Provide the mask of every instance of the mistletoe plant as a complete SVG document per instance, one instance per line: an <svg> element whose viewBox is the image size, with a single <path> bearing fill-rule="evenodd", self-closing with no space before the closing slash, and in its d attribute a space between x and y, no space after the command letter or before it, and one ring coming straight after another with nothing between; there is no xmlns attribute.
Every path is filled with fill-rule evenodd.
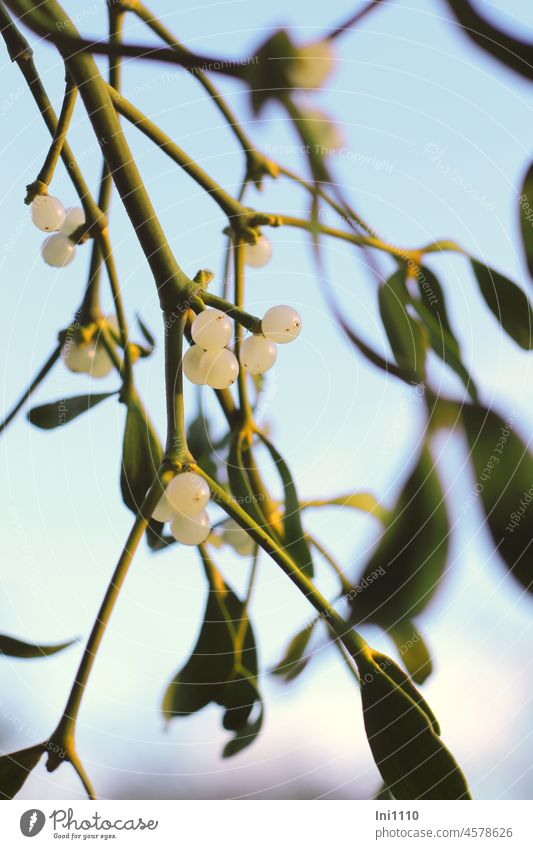
<svg viewBox="0 0 533 849"><path fill-rule="evenodd" d="M118 391L84 395L30 409L28 420L38 428L55 429L114 396L126 409L120 480L121 497L135 518L90 633L61 718L47 740L0 758L0 793L13 798L44 754L49 772L70 762L91 798L96 796L75 747L76 723L95 657L141 538L155 551L178 543L197 546L207 585L207 602L196 645L165 691L162 707L166 719L188 716L214 701L221 708L223 726L231 733L222 755L231 758L251 744L260 732L264 709L260 689L261 676L250 609L259 550L266 552L313 606L317 617L292 639L274 674L292 681L312 658L307 648L315 630L324 627L359 688L368 743L383 780L382 797L400 799L470 799L466 778L441 739L438 721L418 688L431 672L431 657L416 623L445 574L450 528L444 493L432 457L432 439L439 429L463 428L493 544L507 569L526 590L531 586L531 518L510 522L533 480L533 459L511 425L482 405L447 312L444 289L425 259L450 250L470 261L481 296L503 329L524 349L532 349L532 309L523 290L451 241L438 241L415 249L396 246L383 239L356 211L332 177L323 145L337 136L324 113L300 106L299 89L320 86L335 66L334 42L380 3L372 2L314 44L296 45L287 31L279 31L258 48L253 58L230 61L197 54L185 47L140 1L118 0L107 5L109 38L94 42L84 39L56 0L8 0L0 5L0 21L9 56L18 65L52 138L40 173L30 176L26 199L35 225L48 234L41 251L44 261L58 268L75 261L86 243L91 245L88 279L79 308L36 377L1 426L5 429L58 362L96 379L116 370ZM394 360L364 342L326 288L326 297L342 329L362 356L391 376L421 391L428 417L423 446L393 508L387 511L371 494L362 492L303 501L284 457L254 419L254 398L262 374L275 365L277 346L295 340L301 329L300 315L290 306L273 304L262 318L245 310L245 270L268 262L279 226L308 232L316 264L323 280L322 239L340 239L364 252L375 279L380 314ZM241 192L234 198L119 91L122 56L172 63L192 72L228 124L245 157ZM221 294L212 293L212 273L201 268L191 279L179 265L167 241L122 130L121 119L132 124L202 187L227 218L228 255ZM117 189L153 275L162 313L165 356L167 431L163 449L135 384L135 362L152 354L156 338L139 320L140 342L131 340L106 217L113 183ZM258 151L212 81L214 74L230 76L248 87L254 112L273 100L284 111L307 150L309 174L301 177ZM365 511L383 524L379 542L361 573L351 576L304 526L304 511L327 506ZM532 67L526 45L498 33L465 3L448 2L468 36L529 79ZM101 147L103 166L97 201L93 197L68 142L69 125L78 96ZM31 48L10 14L56 49L64 63L66 84L61 112L57 117L35 67ZM243 203L248 188L284 178L308 194L310 211L307 219L256 209ZM214 446L203 416L185 422L183 375L194 383L210 386L227 422L227 434ZM248 592L243 600L231 589L215 564L217 546L227 543L251 562ZM431 350L462 380L467 397L441 398L427 381L426 360ZM526 257L533 272L533 171L526 176L520 207ZM356 628L374 622L390 635L400 649L403 667L368 644ZM49 190L61 158L82 205L68 211ZM128 44L122 39L125 15L137 16L161 42L161 47ZM258 445L264 447L279 475L284 495L282 504L269 494L255 456ZM59 651L69 645L37 646L3 635L0 650L13 657L35 657ZM315 584L313 560L318 555L337 573L338 593L328 600ZM100 306L101 276L104 269L117 315L104 316ZM227 521L212 530L206 509L211 499L227 513ZM320 211L330 207L344 223L339 229L323 225ZM98 53L109 57L108 81L103 78L93 57ZM382 255L392 271L383 277L375 260Z"/></svg>

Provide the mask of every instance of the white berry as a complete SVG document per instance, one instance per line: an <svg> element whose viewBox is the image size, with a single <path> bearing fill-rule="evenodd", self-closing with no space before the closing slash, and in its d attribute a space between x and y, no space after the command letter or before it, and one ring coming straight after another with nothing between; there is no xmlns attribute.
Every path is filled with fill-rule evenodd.
<svg viewBox="0 0 533 849"><path fill-rule="evenodd" d="M219 351L205 351L200 362L200 367L205 375L207 384L214 389L223 389L228 387L235 382L239 373L239 364L234 354L229 349L223 349Z"/></svg>
<svg viewBox="0 0 533 849"><path fill-rule="evenodd" d="M72 207L66 209L63 223L58 230L64 235L68 236L75 232L79 227L85 224L86 219L84 210L80 207Z"/></svg>
<svg viewBox="0 0 533 849"><path fill-rule="evenodd" d="M205 510L193 517L186 517L179 514L175 515L171 521L170 525L170 529L173 536L177 541L185 545L199 545L205 542L211 531L211 527L209 517Z"/></svg>
<svg viewBox="0 0 533 849"><path fill-rule="evenodd" d="M325 39L320 41L305 45L299 48L297 56L290 61L287 73L290 84L295 87L314 89L320 87L333 72L338 62L330 40Z"/></svg>
<svg viewBox="0 0 533 849"><path fill-rule="evenodd" d="M222 526L222 538L223 542L229 545L239 554L243 556L249 556L254 552L255 546L254 541L244 529L233 519L228 519Z"/></svg>
<svg viewBox="0 0 533 849"><path fill-rule="evenodd" d="M73 372L90 374L92 377L99 378L107 376L113 367L113 364L106 351L103 347L92 342L85 344L78 344L71 342L67 342L62 346L61 355L67 369Z"/></svg>
<svg viewBox="0 0 533 849"><path fill-rule="evenodd" d="M89 373L93 378L102 378L108 375L113 368L113 363L103 345L99 344L95 346Z"/></svg>
<svg viewBox="0 0 533 849"><path fill-rule="evenodd" d="M74 258L75 254L75 244L66 236L60 233L56 233L47 238L43 243L41 249L41 254L45 262L52 267L64 267L70 264Z"/></svg>
<svg viewBox="0 0 533 849"><path fill-rule="evenodd" d="M289 343L299 336L301 329L301 318L298 312L294 308L284 305L280 305L271 308L266 312L262 320L262 330L265 336L272 341L281 344Z"/></svg>
<svg viewBox="0 0 533 849"><path fill-rule="evenodd" d="M152 518L163 523L170 521L174 514L170 504L166 496L166 492L164 492L152 513Z"/></svg>
<svg viewBox="0 0 533 849"><path fill-rule="evenodd" d="M275 363L277 356L277 349L275 344L263 335L253 335L246 338L241 345L240 356L241 365L251 374L261 374L269 370Z"/></svg>
<svg viewBox="0 0 533 849"><path fill-rule="evenodd" d="M244 250L244 260L245 264L251 267L259 268L267 264L271 257L272 253L272 245L268 238L263 235L261 235L255 244L246 244Z"/></svg>
<svg viewBox="0 0 533 849"><path fill-rule="evenodd" d="M32 220L36 227L41 230L47 232L51 232L58 231L63 224L65 217L65 210L60 200L54 197L47 195L39 195L32 201L31 208L31 214Z"/></svg>
<svg viewBox="0 0 533 849"><path fill-rule="evenodd" d="M201 365L202 358L205 352L202 348L197 345L191 345L183 356L183 370L185 375L189 381L197 385L205 385L206 381L205 372Z"/></svg>
<svg viewBox="0 0 533 849"><path fill-rule="evenodd" d="M193 472L185 472L175 476L170 482L165 492L167 500L173 512L186 517L192 517L200 513L206 506L210 497L210 491L207 483L201 476Z"/></svg>
<svg viewBox="0 0 533 849"><path fill-rule="evenodd" d="M216 351L226 347L231 340L232 334L232 323L225 313L217 309L208 309L198 314L194 320L191 329L192 337L195 343L205 350L212 350Z"/></svg>

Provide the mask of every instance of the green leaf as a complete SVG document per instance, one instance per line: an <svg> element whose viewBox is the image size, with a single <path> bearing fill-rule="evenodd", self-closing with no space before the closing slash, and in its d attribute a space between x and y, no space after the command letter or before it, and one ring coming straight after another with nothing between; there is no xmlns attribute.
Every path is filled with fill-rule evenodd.
<svg viewBox="0 0 533 849"><path fill-rule="evenodd" d="M272 528L268 523L259 505L259 499L254 493L247 471L247 467L244 458L244 434L239 430L233 434L230 445L227 462L227 472L230 488L233 496L242 509L258 524L262 527L268 526L268 531L273 532Z"/></svg>
<svg viewBox="0 0 533 849"><path fill-rule="evenodd" d="M525 176L523 181L519 204L520 224L522 239L526 260L531 277L533 278L533 163L531 163Z"/></svg>
<svg viewBox="0 0 533 849"><path fill-rule="evenodd" d="M190 451L198 464L211 478L219 478L219 468L221 464L221 459L217 452L214 440L211 433L209 420L200 413L189 425L187 429L187 443Z"/></svg>
<svg viewBox="0 0 533 849"><path fill-rule="evenodd" d="M246 79L250 87L251 103L254 114L258 114L268 100L281 98L286 92L288 87L287 72L288 62L297 55L297 51L293 44L289 35L285 30L279 30L271 36L254 52L255 61L245 67Z"/></svg>
<svg viewBox="0 0 533 849"><path fill-rule="evenodd" d="M225 728L236 732L239 742L234 741L229 754L235 754L255 739L247 720L259 698L256 682L258 671L256 642L252 627L248 621L241 653L237 656L235 641L236 633L243 616L243 604L226 584L220 579L218 583L211 581L209 594L202 626L196 644L188 661L169 684L163 700L163 714L167 720L180 716L188 716L202 709L212 701L225 708L223 723Z"/></svg>
<svg viewBox="0 0 533 849"><path fill-rule="evenodd" d="M411 678L420 686L428 678L432 671L432 659L426 642L413 622L408 619L397 623L389 629L390 635L394 641L404 664Z"/></svg>
<svg viewBox="0 0 533 849"><path fill-rule="evenodd" d="M420 299L411 298L411 302L424 324L427 330L431 347L438 356L457 373L474 400L477 399L477 389L467 369L462 362L461 357L460 345L452 329L446 307L444 292L439 281L432 271L426 267L421 266L416 278L420 292Z"/></svg>
<svg viewBox="0 0 533 849"><path fill-rule="evenodd" d="M72 640L64 643L53 645L40 645L27 643L6 635L0 635L0 654L20 658L35 658L53 655L74 644L77 640Z"/></svg>
<svg viewBox="0 0 533 849"><path fill-rule="evenodd" d="M391 276L379 289L378 296L380 315L393 353L398 366L403 370L415 376L422 383L425 378L426 340L420 323L411 316L408 310L410 300L405 283L405 269L400 269Z"/></svg>
<svg viewBox="0 0 533 849"><path fill-rule="evenodd" d="M533 346L533 312L529 301L524 291L514 283L504 276L476 260L471 260L472 267L478 283L480 291L487 305L502 327L515 342L526 350L531 350Z"/></svg>
<svg viewBox="0 0 533 849"><path fill-rule="evenodd" d="M147 492L155 478L162 459L162 450L158 439L152 428L146 413L138 399L133 397L128 404L123 444L122 461L120 483L123 501L132 512L138 513Z"/></svg>
<svg viewBox="0 0 533 849"><path fill-rule="evenodd" d="M13 799L22 787L31 772L37 765L44 752L44 744L40 744L9 754L4 755L0 757L0 798L7 799Z"/></svg>
<svg viewBox="0 0 533 849"><path fill-rule="evenodd" d="M264 718L264 708L262 699L257 692L256 700L259 705L259 712L257 718L251 723L247 723L239 729L235 735L225 746L222 753L222 757L226 759L234 756L254 742L261 730Z"/></svg>
<svg viewBox="0 0 533 849"><path fill-rule="evenodd" d="M507 422L493 411L477 405L465 405L461 412L470 449L470 458L476 479L472 495L474 499L479 499L487 519L487 523L495 546L510 571L523 587L532 592L533 578L532 558L533 522L533 457L514 429L514 419L511 415Z"/></svg>
<svg viewBox="0 0 533 849"><path fill-rule="evenodd" d="M274 446L263 434L259 434L260 439L266 447L275 464L283 485L284 508L283 525L284 530L283 541L283 547L303 573L312 578L314 572L312 556L302 526L300 502L294 480L284 459Z"/></svg>
<svg viewBox="0 0 533 849"><path fill-rule="evenodd" d="M412 617L425 608L439 584L445 569L450 528L443 491L428 448L424 446L408 479L405 484L391 513L378 545L355 585L357 591L352 601L355 620L360 622L364 619L380 624L385 628Z"/></svg>
<svg viewBox="0 0 533 849"><path fill-rule="evenodd" d="M59 399L53 402L33 408L28 412L27 417L32 424L42 429L50 430L69 423L80 415L87 412L94 407L117 393L117 391L98 394L89 394L77 396L67 399Z"/></svg>
<svg viewBox="0 0 533 849"><path fill-rule="evenodd" d="M360 675L364 722L369 743L374 759L384 781L394 798L402 800L433 799L471 799L467 783L458 765L435 731L431 720L421 707L395 679L399 670L390 658L383 666L383 655L369 651L356 657Z"/></svg>
<svg viewBox="0 0 533 849"><path fill-rule="evenodd" d="M380 504L372 493L368 492L357 492L324 499L312 499L301 503L301 509L316 508L335 506L351 508L371 515L383 523L386 519L388 515L388 511Z"/></svg>
<svg viewBox="0 0 533 849"><path fill-rule="evenodd" d="M311 657L304 657L304 654L314 630L317 620L313 620L311 623L300 631L292 638L287 647L282 658L271 671L272 674L283 678L285 682L292 681L303 672Z"/></svg>

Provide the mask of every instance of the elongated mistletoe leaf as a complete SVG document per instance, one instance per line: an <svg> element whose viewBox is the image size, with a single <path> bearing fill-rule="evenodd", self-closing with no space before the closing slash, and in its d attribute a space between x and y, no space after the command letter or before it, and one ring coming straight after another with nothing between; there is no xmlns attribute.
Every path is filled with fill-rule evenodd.
<svg viewBox="0 0 533 849"><path fill-rule="evenodd" d="M417 692L413 685L405 686L400 669L390 659L370 651L355 657L360 673L364 722L369 743L374 759L384 781L395 798L408 800L423 799L471 799L465 777L451 754L441 741L435 729L435 724L427 714L421 696L417 699L412 697Z"/></svg>
<svg viewBox="0 0 533 849"><path fill-rule="evenodd" d="M74 644L77 640L72 640L64 643L53 645L39 645L25 642L7 635L0 635L0 655L4 655L19 658L35 658L49 656L61 651L66 648Z"/></svg>
<svg viewBox="0 0 533 849"><path fill-rule="evenodd" d="M518 345L527 350L531 350L533 346L533 311L525 292L509 279L485 265L475 260L471 260L472 267L478 283L480 291L487 305L502 327L506 332Z"/></svg>
<svg viewBox="0 0 533 849"><path fill-rule="evenodd" d="M389 630L390 635L394 641L410 677L418 684L423 684L432 671L432 659L427 645L421 633L411 620L403 620L394 624Z"/></svg>
<svg viewBox="0 0 533 849"><path fill-rule="evenodd" d="M98 394L87 394L59 400L47 404L32 408L27 415L28 420L37 427L48 430L62 426L69 423L80 415L89 411L103 401L117 394L117 391Z"/></svg>
<svg viewBox="0 0 533 849"><path fill-rule="evenodd" d="M284 509L283 526L284 530L283 541L285 550L293 559L299 568L307 575L312 577L314 573L312 556L302 527L300 502L294 481L287 464L282 456L275 447L263 434L259 434L260 439L268 450L275 464L283 485Z"/></svg>
<svg viewBox="0 0 533 849"><path fill-rule="evenodd" d="M303 672L309 661L310 657L304 655L318 620L316 619L296 634L290 641L281 659L271 671L275 675L283 678L285 682L292 681Z"/></svg>
<svg viewBox="0 0 533 849"><path fill-rule="evenodd" d="M378 296L380 314L393 354L398 365L402 370L415 376L421 383L425 380L426 341L421 324L409 314L408 307L410 300L406 285L406 271L402 268L393 274L379 289Z"/></svg>
<svg viewBox="0 0 533 849"><path fill-rule="evenodd" d="M533 162L529 167L523 181L521 193L519 200L519 210L520 224L522 239L526 260L531 278L533 278Z"/></svg>
<svg viewBox="0 0 533 849"><path fill-rule="evenodd" d="M424 446L390 516L377 547L356 583L359 590L354 596L353 607L355 619L373 621L387 628L405 619L409 619L424 609L438 586L444 572L448 548L449 522L442 488L428 449Z"/></svg>
<svg viewBox="0 0 533 849"><path fill-rule="evenodd" d="M461 357L460 345L452 329L446 307L445 297L443 289L435 274L425 266L421 266L416 278L420 292L420 299L410 298L411 302L424 324L428 333L430 345L433 350L448 366L452 368L461 379L473 399L477 400L477 389L467 369L463 363Z"/></svg>
<svg viewBox="0 0 533 849"><path fill-rule="evenodd" d="M260 721L248 722L255 704L261 701L257 688L258 663L255 638L251 624L248 620L241 647L237 645L237 636L243 615L243 604L226 584L221 580L211 582L203 621L197 641L190 658L169 684L164 695L162 709L166 719L187 716L199 711L212 702L224 707L223 726L228 730L234 731L236 736L224 750L224 757L228 757L240 751L253 741L260 730L263 710L261 705Z"/></svg>
<svg viewBox="0 0 533 849"><path fill-rule="evenodd" d="M461 412L470 449L470 457L476 479L474 492L478 495L487 519L487 523L495 546L510 572L524 588L533 591L533 457L514 429L514 420L511 416L506 422L497 413L477 405L465 405Z"/></svg>
<svg viewBox="0 0 533 849"><path fill-rule="evenodd" d="M122 461L120 483L123 501L132 512L138 513L147 492L155 478L162 458L162 450L158 439L152 428L145 411L138 399L134 398L128 404L123 444Z"/></svg>
<svg viewBox="0 0 533 849"><path fill-rule="evenodd" d="M0 799L12 799L17 794L24 784L30 773L37 765L44 752L44 747L42 743L29 748L5 755L0 757Z"/></svg>

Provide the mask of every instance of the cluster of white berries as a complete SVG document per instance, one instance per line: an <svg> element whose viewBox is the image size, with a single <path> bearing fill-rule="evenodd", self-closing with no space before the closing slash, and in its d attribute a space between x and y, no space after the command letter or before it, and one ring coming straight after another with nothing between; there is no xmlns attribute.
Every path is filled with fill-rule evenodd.
<svg viewBox="0 0 533 849"><path fill-rule="evenodd" d="M217 309L207 309L197 316L192 325L191 332L194 343L183 356L183 369L186 377L193 383L200 385L208 385L216 389L228 388L236 379L239 373L239 364L234 354L226 347L230 341L232 333L231 322L225 313ZM269 370L275 363L277 356L276 343L283 344L290 342L297 338L301 329L301 318L297 311L289 306L280 305L270 308L265 314L261 323L262 333L248 336L242 343L240 351L240 364L250 374L261 374Z"/></svg>
<svg viewBox="0 0 533 849"><path fill-rule="evenodd" d="M52 233L43 243L41 249L41 255L47 264L54 267L65 267L73 261L76 250L74 242L69 238L79 227L85 223L85 214L82 208L76 207L65 209L63 205L59 199L48 195L39 195L32 201L31 208L32 221L39 230Z"/></svg>
<svg viewBox="0 0 533 849"><path fill-rule="evenodd" d="M164 523L169 522L172 535L179 542L185 545L195 546L204 543L211 531L210 520L206 509L210 496L210 491L207 483L201 476L193 472L185 472L177 475L170 481L151 516L156 520Z"/></svg>

